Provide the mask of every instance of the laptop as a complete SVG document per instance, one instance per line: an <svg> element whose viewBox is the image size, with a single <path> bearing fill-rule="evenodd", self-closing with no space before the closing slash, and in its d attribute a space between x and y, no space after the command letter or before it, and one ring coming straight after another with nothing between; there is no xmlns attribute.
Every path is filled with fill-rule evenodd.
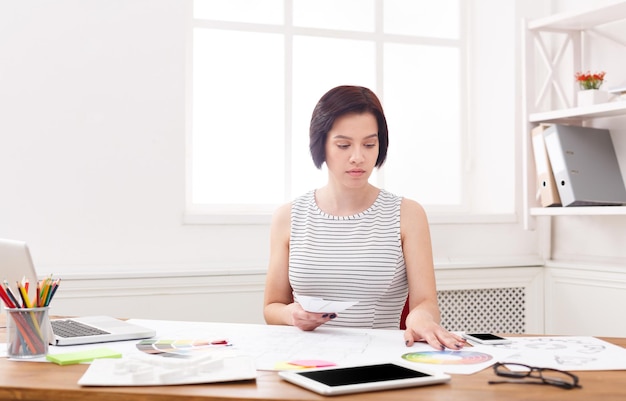
<svg viewBox="0 0 626 401"><path fill-rule="evenodd" d="M68 345L76 345L105 342L144 339L156 336L155 330L133 324L108 316L86 316L81 317L58 319L51 319L52 333L50 344L59 346ZM25 242L0 238L0 281L7 280L12 289L16 289L16 282L26 278L31 283L37 283L37 277L28 246ZM35 285L31 285L30 297L34 299L34 289Z"/></svg>

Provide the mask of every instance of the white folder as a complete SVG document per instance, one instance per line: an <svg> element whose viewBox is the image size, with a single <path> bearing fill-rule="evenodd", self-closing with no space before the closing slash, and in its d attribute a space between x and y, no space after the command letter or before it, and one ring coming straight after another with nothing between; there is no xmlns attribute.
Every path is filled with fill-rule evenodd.
<svg viewBox="0 0 626 401"><path fill-rule="evenodd" d="M552 170L550 164L549 157L545 145L543 133L550 125L542 124L531 130L531 138L537 176L537 191L542 207L561 206L561 202L560 198Z"/></svg>
<svg viewBox="0 0 626 401"><path fill-rule="evenodd" d="M596 128L564 125L553 125L543 132L547 151L561 201L563 206L603 206L622 205L626 203L626 189L612 141L609 130Z"/></svg>

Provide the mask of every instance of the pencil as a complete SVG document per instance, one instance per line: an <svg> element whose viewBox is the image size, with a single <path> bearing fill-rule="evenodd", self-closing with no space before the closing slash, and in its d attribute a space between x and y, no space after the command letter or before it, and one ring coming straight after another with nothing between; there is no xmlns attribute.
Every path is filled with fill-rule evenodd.
<svg viewBox="0 0 626 401"><path fill-rule="evenodd" d="M3 287L6 292L8 296L11 300L15 306L16 308L20 308L20 304L17 298L13 293L9 285L7 280L4 280L3 285Z"/></svg>
<svg viewBox="0 0 626 401"><path fill-rule="evenodd" d="M56 292L59 286L61 279L59 278L58 277L52 285L52 289L49 292L46 302L44 306L49 306L50 301L51 303L52 298Z"/></svg>
<svg viewBox="0 0 626 401"><path fill-rule="evenodd" d="M41 281L41 290L39 303L41 306L45 306L48 295L50 290L50 286L52 282L52 275L49 276L49 277Z"/></svg>
<svg viewBox="0 0 626 401"><path fill-rule="evenodd" d="M23 306L26 308L32 308L33 306L29 299L28 294L24 286L17 282L17 287L20 294L23 302Z"/></svg>
<svg viewBox="0 0 626 401"><path fill-rule="evenodd" d="M11 300L7 294L3 286L0 286L0 297L5 304L7 308L16 308L16 306Z"/></svg>

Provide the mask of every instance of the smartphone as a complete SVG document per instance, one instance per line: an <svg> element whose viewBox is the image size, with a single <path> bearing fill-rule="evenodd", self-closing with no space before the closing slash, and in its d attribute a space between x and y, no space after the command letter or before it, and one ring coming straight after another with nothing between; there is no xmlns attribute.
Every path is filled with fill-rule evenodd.
<svg viewBox="0 0 626 401"><path fill-rule="evenodd" d="M464 333L462 336L466 339L481 344L487 345L508 344L512 342L512 341L506 338L498 336L494 334L488 333Z"/></svg>

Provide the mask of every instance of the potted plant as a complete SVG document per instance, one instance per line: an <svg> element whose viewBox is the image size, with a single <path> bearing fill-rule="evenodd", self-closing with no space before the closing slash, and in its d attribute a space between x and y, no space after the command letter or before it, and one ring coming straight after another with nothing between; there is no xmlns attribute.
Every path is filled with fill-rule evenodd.
<svg viewBox="0 0 626 401"><path fill-rule="evenodd" d="M600 88L604 81L605 73L604 71L593 73L587 71L586 73L578 72L575 74L576 82L578 83L580 91L578 93L578 106L581 107L606 102L608 99L608 93L600 90Z"/></svg>

